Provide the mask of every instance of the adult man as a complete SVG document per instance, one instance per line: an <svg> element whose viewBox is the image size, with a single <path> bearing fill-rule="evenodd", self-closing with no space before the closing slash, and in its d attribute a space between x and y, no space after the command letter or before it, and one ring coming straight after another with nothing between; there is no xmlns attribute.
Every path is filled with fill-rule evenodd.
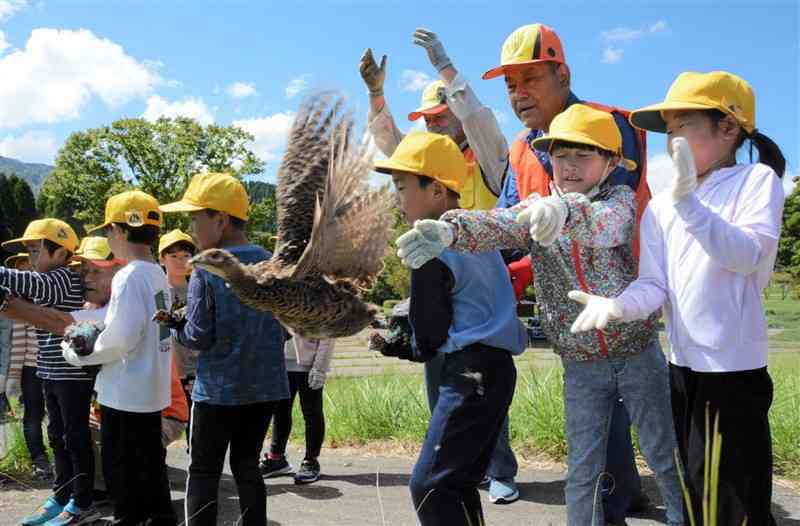
<svg viewBox="0 0 800 526"><path fill-rule="evenodd" d="M549 153L534 150L530 143L547 132L554 117L580 100L570 89L571 75L560 39L553 29L541 24L532 24L518 28L506 40L501 51L501 64L484 73L484 80L504 76L511 109L526 128L513 142L509 158L514 175L506 178L497 207L511 207L534 192L543 196L551 194L552 170ZM612 474L614 482L604 493L606 519L613 523L623 524L626 513L636 504L640 506L641 485L634 461L630 432L630 420L621 403L618 403L612 419L608 448L607 471ZM625 112L605 106L589 103L599 109L611 112L620 130L623 141L623 156L636 162L639 168L631 172L619 167L608 176L613 184L627 184L636 191L640 212L649 197L649 191L644 178L646 161L644 135L639 136L628 123Z"/></svg>
<svg viewBox="0 0 800 526"><path fill-rule="evenodd" d="M460 208L476 210L494 208L508 169L508 146L491 109L481 104L465 78L458 72L435 33L419 27L413 35L413 43L426 50L432 66L439 72L440 80L432 82L424 89L420 107L408 115L410 122L424 117L427 131L447 135L460 147L467 161L468 175L459 195ZM360 72L369 92L370 108L368 120L368 127L378 147L387 157L391 156L404 136L397 127L384 97L383 87L385 79L386 59L384 55L379 66L375 63L371 49L366 49L360 63ZM509 444L507 418L488 470L490 501L494 503L509 503L518 499L519 494L514 481L517 471L517 462ZM441 355L424 364L429 405L432 412L438 397L439 375L442 364Z"/></svg>

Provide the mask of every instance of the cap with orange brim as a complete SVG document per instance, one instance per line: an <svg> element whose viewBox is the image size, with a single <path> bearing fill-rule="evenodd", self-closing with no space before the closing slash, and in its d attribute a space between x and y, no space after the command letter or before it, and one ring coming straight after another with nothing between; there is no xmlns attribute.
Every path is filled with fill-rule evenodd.
<svg viewBox="0 0 800 526"><path fill-rule="evenodd" d="M556 32L551 28L539 23L522 26L510 34L504 42L501 53L501 64L487 71L482 77L486 80L505 75L508 69L516 66L546 62L565 64L566 62L562 44Z"/></svg>
<svg viewBox="0 0 800 526"><path fill-rule="evenodd" d="M408 118L411 121L415 121L421 117L426 116L431 116L439 114L448 109L446 93L446 88L444 82L440 80L436 80L427 85L423 92L420 105L414 112L409 113Z"/></svg>

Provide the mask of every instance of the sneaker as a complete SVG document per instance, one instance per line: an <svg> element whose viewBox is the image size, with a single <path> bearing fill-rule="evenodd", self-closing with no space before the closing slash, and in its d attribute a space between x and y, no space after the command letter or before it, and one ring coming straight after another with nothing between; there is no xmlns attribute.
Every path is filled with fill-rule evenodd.
<svg viewBox="0 0 800 526"><path fill-rule="evenodd" d="M263 477L266 478L276 477L282 475L288 474L292 472L292 468L284 456L277 459L264 458L259 464L259 468Z"/></svg>
<svg viewBox="0 0 800 526"><path fill-rule="evenodd" d="M63 509L60 514L46 522L43 526L74 526L91 523L97 520L102 516L92 505L86 508L78 508L75 504L72 498L67 505Z"/></svg>
<svg viewBox="0 0 800 526"><path fill-rule="evenodd" d="M509 504L519 499L519 492L513 479L502 480L498 479L493 479L490 481L489 492L489 498L491 503L498 504Z"/></svg>
<svg viewBox="0 0 800 526"><path fill-rule="evenodd" d="M318 480L320 476L320 463L315 459L304 459L299 470L294 476L295 484L306 484L314 482Z"/></svg>
<svg viewBox="0 0 800 526"><path fill-rule="evenodd" d="M478 486L481 487L486 487L490 484L491 480L491 477L487 476L483 476L485 477L480 481Z"/></svg>
<svg viewBox="0 0 800 526"><path fill-rule="evenodd" d="M52 495L40 508L33 513L25 517L19 522L19 526L34 526L41 525L58 516L65 507L57 502Z"/></svg>
<svg viewBox="0 0 800 526"><path fill-rule="evenodd" d="M33 460L32 461L32 477L34 480L49 481L53 479L53 471L50 462L46 456L42 455Z"/></svg>

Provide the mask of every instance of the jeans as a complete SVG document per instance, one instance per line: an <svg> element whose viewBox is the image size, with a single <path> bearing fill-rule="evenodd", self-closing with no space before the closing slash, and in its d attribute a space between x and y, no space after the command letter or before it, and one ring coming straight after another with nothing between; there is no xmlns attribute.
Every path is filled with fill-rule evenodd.
<svg viewBox="0 0 800 526"><path fill-rule="evenodd" d="M444 355L439 394L419 457L412 471L409 487L416 512L421 526L460 526L483 524L483 515L477 487L486 472L513 395L516 379L516 370L510 354L502 350L475 345L465 350Z"/></svg>
<svg viewBox="0 0 800 526"><path fill-rule="evenodd" d="M66 505L71 498L75 498L75 504L80 508L88 507L92 502L92 488L95 467L89 425L89 412L93 383L88 381L64 381L42 380L49 422L47 427L49 443L53 450L55 462L54 497L62 505Z"/></svg>
<svg viewBox="0 0 800 526"><path fill-rule="evenodd" d="M45 414L45 400L42 380L37 376L35 367L25 366L22 369L21 387L22 391L23 419L23 432L31 460L36 460L46 455L43 439L42 425Z"/></svg>
<svg viewBox="0 0 800 526"><path fill-rule="evenodd" d="M706 404L709 404L712 427L715 416L719 414L719 431L724 437L720 457L717 524L740 525L747 516L748 524L770 526L776 525L771 509L772 483L772 444L768 413L773 397L773 384L766 368L744 371L713 373L703 373L670 364L670 375L674 420L680 454L698 525L702 526L701 503L704 481L706 417Z"/></svg>
<svg viewBox="0 0 800 526"><path fill-rule="evenodd" d="M283 456L291 433L292 423L292 409L296 395L299 394L301 408L305 423L306 459L316 459L319 455L324 440L325 424L323 409L323 389L311 389L308 384L309 372L288 371L290 398L276 402L272 439L270 449L270 453Z"/></svg>
<svg viewBox="0 0 800 526"><path fill-rule="evenodd" d="M493 479L512 480L516 477L518 470L517 460L510 446L509 425L509 420L506 414L489 466L485 475ZM429 408L432 414L439 395L440 378L445 356L443 353L437 353L433 359L425 363L425 379Z"/></svg>
<svg viewBox="0 0 800 526"><path fill-rule="evenodd" d="M641 481L635 461L635 455L631 435L631 422L622 400L618 400L615 404L612 414L611 427L609 431L607 451L606 470L612 477L613 483L608 479L604 482L602 494L606 521L622 524L633 501L641 496L642 492Z"/></svg>
<svg viewBox="0 0 800 526"><path fill-rule="evenodd" d="M177 516L172 506L166 463L166 451L162 444L161 412L139 413L123 411L101 405L101 453L104 479L113 504L115 523L124 526L132 526L146 523L153 526L176 526Z"/></svg>
<svg viewBox="0 0 800 526"><path fill-rule="evenodd" d="M644 352L635 355L594 361L564 363L564 390L568 455L568 470L565 490L568 524L572 526L604 525L605 521L603 507L596 497L605 472L608 439L613 411L618 399L622 397L626 409L638 431L642 451L651 469L655 472L658 485L666 505L669 524L675 526L684 524L683 500L673 455L676 445L670 402L666 360L657 342L653 342Z"/></svg>
<svg viewBox="0 0 800 526"><path fill-rule="evenodd" d="M238 524L245 526L266 526L266 490L258 465L260 453L270 421L274 413L276 402L272 401L236 406L215 405L204 402L194 402L192 420L191 459L187 481L186 514L186 526L215 526L217 522L217 505L219 484L226 453L230 445L229 463L237 486L241 516Z"/></svg>

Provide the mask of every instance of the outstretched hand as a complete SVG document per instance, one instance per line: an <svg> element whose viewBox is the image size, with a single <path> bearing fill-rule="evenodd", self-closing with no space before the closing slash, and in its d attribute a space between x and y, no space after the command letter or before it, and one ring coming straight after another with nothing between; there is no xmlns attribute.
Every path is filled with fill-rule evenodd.
<svg viewBox="0 0 800 526"><path fill-rule="evenodd" d="M425 49L432 65L436 70L440 72L446 68L452 66L452 63L448 56L442 43L439 39L436 34L424 28L417 28L413 35L413 43Z"/></svg>
<svg viewBox="0 0 800 526"><path fill-rule="evenodd" d="M360 59L359 70L362 78L368 89L371 96L376 97L383 95L383 88L385 79L387 56L383 55L379 66L375 61L371 48L367 48Z"/></svg>
<svg viewBox="0 0 800 526"><path fill-rule="evenodd" d="M517 219L518 223L528 226L531 238L542 246L552 245L559 236L567 220L568 210L566 203L558 196L549 196L540 199L536 199L524 210L518 214Z"/></svg>
<svg viewBox="0 0 800 526"><path fill-rule="evenodd" d="M416 221L413 228L401 236L396 240L397 254L403 264L413 269L417 269L432 259L436 258L445 249L452 245L454 239L453 226L443 221L426 219Z"/></svg>
<svg viewBox="0 0 800 526"><path fill-rule="evenodd" d="M569 299L585 305L585 307L572 325L571 332L575 333L587 331L595 329L600 330L604 329L610 321L621 319L623 315L621 300L602 297L577 290L573 290L568 293Z"/></svg>

